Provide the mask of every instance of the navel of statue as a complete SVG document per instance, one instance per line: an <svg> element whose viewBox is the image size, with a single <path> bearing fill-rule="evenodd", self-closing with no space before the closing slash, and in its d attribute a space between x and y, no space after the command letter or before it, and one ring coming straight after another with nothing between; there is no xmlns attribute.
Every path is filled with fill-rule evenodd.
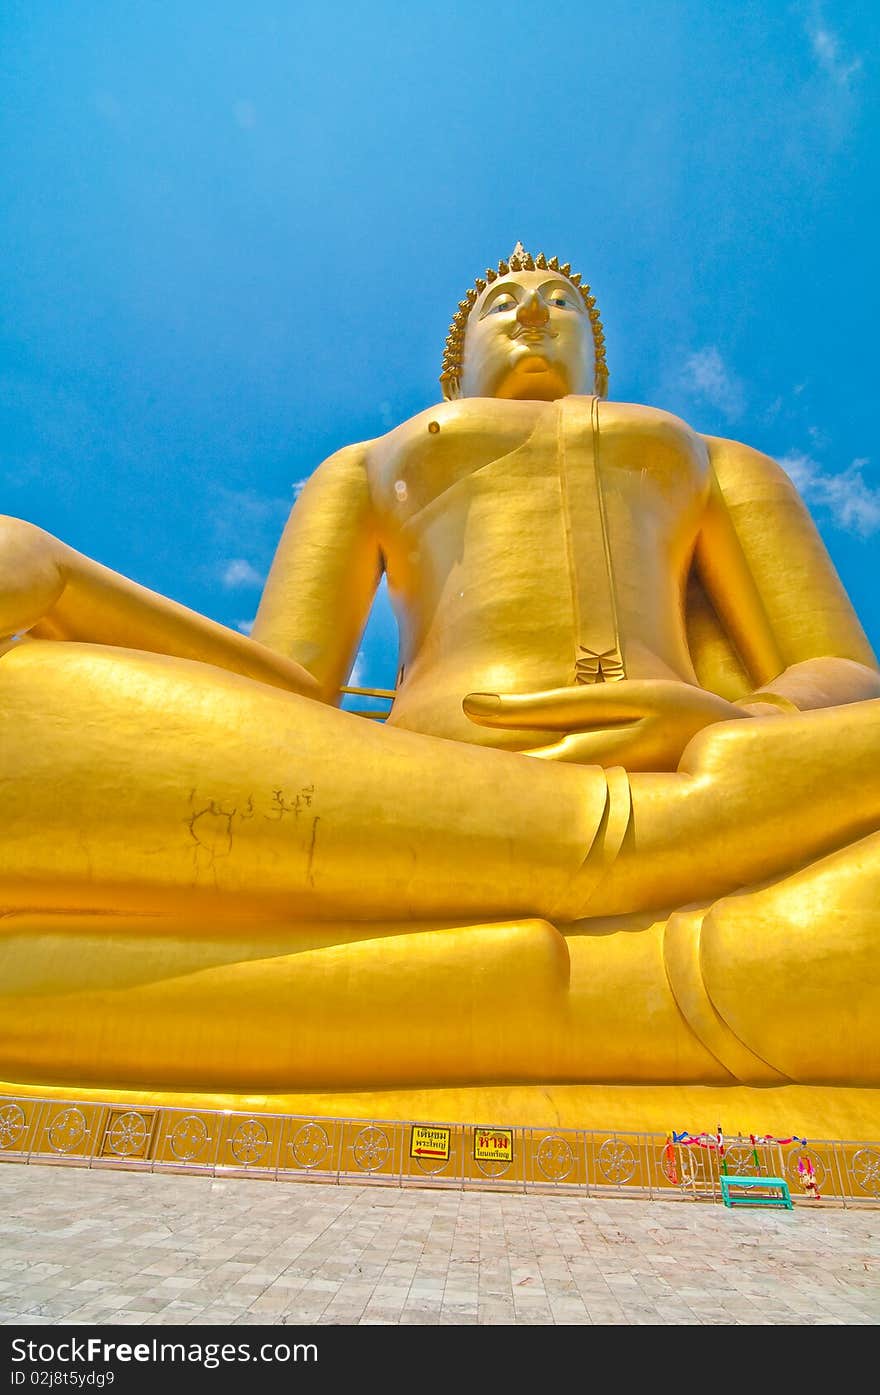
<svg viewBox="0 0 880 1395"><path fill-rule="evenodd" d="M443 400L376 440L346 447L318 467L290 514L249 639L144 589L19 519L0 525L0 680L4 697L0 769L9 817L0 842L4 911L0 958L0 1069L7 1091L94 1090L105 1096L237 1100L256 1091L299 1111L350 1107L353 1090L385 1117L412 1117L434 1091L442 1117L470 1119L496 1097L524 1123L544 1122L549 1099L559 1121L581 1123L605 1087L632 1088L633 1127L654 1127L674 1087L778 1089L833 1087L835 1129L856 1137L877 1126L880 888L880 673L864 634L796 489L773 460L738 442L707 437L658 409L609 400L604 336L594 294L568 266L518 247L467 292L453 318L442 367ZM400 625L400 675L385 722L338 710L382 570Z"/></svg>

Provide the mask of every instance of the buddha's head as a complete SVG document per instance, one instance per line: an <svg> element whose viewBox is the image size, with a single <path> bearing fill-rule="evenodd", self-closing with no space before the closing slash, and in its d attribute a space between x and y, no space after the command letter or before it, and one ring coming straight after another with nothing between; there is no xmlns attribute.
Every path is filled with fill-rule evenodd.
<svg viewBox="0 0 880 1395"><path fill-rule="evenodd" d="M560 266L556 258L532 257L519 242L510 258L478 279L459 306L450 328L440 380L446 399L476 396L521 399L553 400L571 393L607 395L608 373L605 357L604 335L594 296L568 264Z"/></svg>

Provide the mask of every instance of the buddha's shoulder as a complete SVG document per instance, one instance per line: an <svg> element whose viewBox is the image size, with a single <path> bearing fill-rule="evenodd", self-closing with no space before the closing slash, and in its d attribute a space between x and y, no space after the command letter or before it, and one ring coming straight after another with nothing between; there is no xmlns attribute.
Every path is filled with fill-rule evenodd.
<svg viewBox="0 0 880 1395"><path fill-rule="evenodd" d="M778 461L765 453L745 443L732 439L707 435L703 437L718 480L725 492L739 488L762 489L775 494L797 496L797 486L788 473Z"/></svg>
<svg viewBox="0 0 880 1395"><path fill-rule="evenodd" d="M602 435L617 434L624 436L653 438L661 442L705 449L702 437L683 419L666 410L644 404L610 400L601 400L598 419Z"/></svg>
<svg viewBox="0 0 880 1395"><path fill-rule="evenodd" d="M488 398L467 398L453 401L442 401L414 415L368 445L369 464L375 469L396 468L401 459L421 455L427 450L432 458L445 456L459 449L466 440L471 450L477 440L491 453L510 449L528 436L541 413L552 409L554 404L534 401L512 401Z"/></svg>
<svg viewBox="0 0 880 1395"><path fill-rule="evenodd" d="M799 497L796 485L783 467L773 458L752 446L738 440L700 433L675 414L655 407L627 402L603 401L599 418L603 437L619 437L625 440L650 440L668 449L687 452L692 459L709 463L728 502L735 502L746 496L784 499L789 502Z"/></svg>
<svg viewBox="0 0 880 1395"><path fill-rule="evenodd" d="M500 422L529 425L543 412L550 410L554 404L538 401L525 401L490 398L469 397L450 401L444 400L429 407L407 419L379 440L384 443L393 443L414 435L420 436L426 432L436 434L452 429L465 432L476 431L489 427L495 428Z"/></svg>

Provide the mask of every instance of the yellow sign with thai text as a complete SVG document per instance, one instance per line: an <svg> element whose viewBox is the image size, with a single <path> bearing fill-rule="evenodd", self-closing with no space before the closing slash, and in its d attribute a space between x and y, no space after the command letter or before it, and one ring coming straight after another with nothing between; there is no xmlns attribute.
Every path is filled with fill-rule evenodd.
<svg viewBox="0 0 880 1395"><path fill-rule="evenodd" d="M513 1130L508 1128L488 1127L474 1127L474 1157L476 1161L487 1161L511 1163L513 1156Z"/></svg>
<svg viewBox="0 0 880 1395"><path fill-rule="evenodd" d="M411 1132L410 1158L448 1161L450 1153L450 1129L431 1125L421 1125L413 1124Z"/></svg>

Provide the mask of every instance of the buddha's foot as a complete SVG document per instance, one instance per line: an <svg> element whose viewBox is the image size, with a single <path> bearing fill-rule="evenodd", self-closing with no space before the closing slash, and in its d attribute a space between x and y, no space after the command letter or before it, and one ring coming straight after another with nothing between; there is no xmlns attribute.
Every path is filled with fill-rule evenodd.
<svg viewBox="0 0 880 1395"><path fill-rule="evenodd" d="M280 926L257 921L226 929L158 916L14 913L3 917L0 944L0 1078L41 1085L227 1093L398 1089L482 1084L575 1083L712 1085L802 1083L880 1086L880 835L874 835L782 880L719 900L712 908L584 920L558 929L537 920L465 926Z"/></svg>
<svg viewBox="0 0 880 1395"><path fill-rule="evenodd" d="M212 1090L373 1089L492 1080L534 1081L546 1078L550 1065L544 1045L564 1029L569 973L567 942L552 925L537 919L478 926L281 926L251 922L223 932L214 925L154 916L13 913L0 919L0 1079L127 1088Z"/></svg>
<svg viewBox="0 0 880 1395"><path fill-rule="evenodd" d="M764 1084L786 1080L854 1086L880 1086L880 834L874 834L760 890L725 897L704 915L673 915L666 931L665 962L676 1000L703 1043L740 1081Z"/></svg>

